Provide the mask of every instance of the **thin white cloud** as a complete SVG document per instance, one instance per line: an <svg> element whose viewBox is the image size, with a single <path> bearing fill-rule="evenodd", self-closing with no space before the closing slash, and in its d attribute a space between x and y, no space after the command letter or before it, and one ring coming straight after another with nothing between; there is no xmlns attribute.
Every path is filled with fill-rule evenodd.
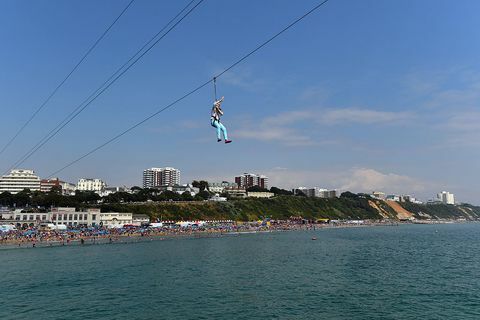
<svg viewBox="0 0 480 320"><path fill-rule="evenodd" d="M303 110L296 111L292 111L280 113L276 115L265 118L262 122L266 125L271 126L280 126L292 124L311 119L314 115L313 111Z"/></svg>
<svg viewBox="0 0 480 320"><path fill-rule="evenodd" d="M303 91L300 95L300 100L310 103L314 103L317 104L325 102L326 100L330 95L330 91L328 90L326 85L319 85L315 86L311 86L304 89Z"/></svg>
<svg viewBox="0 0 480 320"><path fill-rule="evenodd" d="M480 112L468 110L466 111L459 111L447 114L445 122L438 125L436 129L442 133L444 137L441 142L433 146L437 149L454 148L471 148L480 146Z"/></svg>
<svg viewBox="0 0 480 320"><path fill-rule="evenodd" d="M480 92L480 72L473 68L463 67L456 67L441 71L423 72L412 73L406 77L407 94L417 100L416 105L420 115L423 108L422 123L423 128L431 131L436 138L428 147L437 150L478 147L480 143Z"/></svg>
<svg viewBox="0 0 480 320"><path fill-rule="evenodd" d="M414 115L404 112L393 112L379 111L369 109L347 108L343 109L296 110L285 112L254 121L261 124L253 128L250 120L240 123L240 128L235 131L235 136L243 138L264 141L276 141L291 146L307 146L331 144L335 144L339 142L334 139L318 139L319 134L315 131L315 124L330 125L349 124L368 125L377 124L382 125L393 124L397 124L407 119L411 119ZM301 129L307 127L310 127L309 131Z"/></svg>
<svg viewBox="0 0 480 320"><path fill-rule="evenodd" d="M451 130L459 132L467 132L480 133L480 111L464 111L466 112L455 113L449 117L446 127Z"/></svg>
<svg viewBox="0 0 480 320"><path fill-rule="evenodd" d="M314 140L310 137L302 134L292 128L283 127L279 127L271 126L273 127L261 128L246 128L235 131L234 136L241 138L250 139L262 141L275 141L280 142L288 146L308 146L314 144Z"/></svg>
<svg viewBox="0 0 480 320"><path fill-rule="evenodd" d="M421 106L428 108L435 108L436 112L443 110L461 109L478 107L480 99L480 73L472 68L462 67L456 67L445 70L428 72L415 72L406 76L406 83L407 94L424 100Z"/></svg>
<svg viewBox="0 0 480 320"><path fill-rule="evenodd" d="M250 69L246 68L242 68L240 69L232 70L226 73L218 80L230 85L240 87L244 89L251 90L257 89L260 86L264 85L263 81L253 77L253 73Z"/></svg>
<svg viewBox="0 0 480 320"><path fill-rule="evenodd" d="M350 108L345 108L341 109L330 109L320 113L317 117L317 121L323 124L389 124L396 123L413 118L412 114L408 112L399 112L379 111L370 109Z"/></svg>
<svg viewBox="0 0 480 320"><path fill-rule="evenodd" d="M426 183L418 180L418 179L404 175L401 175L393 173L383 173L371 168L355 168L350 171L350 175L346 178L347 182L340 188L346 190L352 190L362 192L370 192L376 190L380 190L392 193L412 193L424 191Z"/></svg>

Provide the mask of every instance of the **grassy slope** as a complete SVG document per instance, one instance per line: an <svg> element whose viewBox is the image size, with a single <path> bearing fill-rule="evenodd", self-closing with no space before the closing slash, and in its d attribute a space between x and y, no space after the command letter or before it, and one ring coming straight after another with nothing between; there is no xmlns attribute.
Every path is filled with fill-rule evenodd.
<svg viewBox="0 0 480 320"><path fill-rule="evenodd" d="M171 202L155 202L144 204L102 204L102 211L110 211L139 213L167 220L193 220L228 219L239 221L257 220L266 217L277 219L285 219L291 216L299 216L310 219L320 218L341 219L381 219L385 217L395 219L397 216L395 211L385 202L378 200L358 198L345 198L327 199L285 196L280 196L270 199L248 199L225 202L185 202L181 203ZM458 218L475 219L480 218L480 207L466 205L462 206L440 205L421 205L409 203L399 203L402 207L411 212L419 219L424 219L429 216L433 218ZM382 212L371 206L368 201L373 202Z"/></svg>
<svg viewBox="0 0 480 320"><path fill-rule="evenodd" d="M380 219L381 217L377 210L371 207L366 199L352 199L348 198L326 199L285 196L280 196L270 199L252 199L238 200L220 203L208 202L174 203L165 202L142 204L106 204L102 206L102 211L114 211L140 213L159 218L176 220L187 219L212 219L255 220L262 217L270 217L274 219L283 219L293 216L301 216L305 218L358 219ZM395 216L390 207L377 204L388 211L390 215Z"/></svg>

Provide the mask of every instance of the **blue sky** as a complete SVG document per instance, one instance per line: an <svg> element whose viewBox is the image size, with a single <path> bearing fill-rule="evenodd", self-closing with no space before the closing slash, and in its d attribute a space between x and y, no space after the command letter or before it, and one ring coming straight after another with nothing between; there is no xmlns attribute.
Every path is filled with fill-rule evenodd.
<svg viewBox="0 0 480 320"><path fill-rule="evenodd" d="M59 174L60 179L74 182L81 177L101 177L110 185L140 185L142 170L149 167L173 166L182 170L183 182L201 178L212 180L232 180L235 175L249 171L267 174L272 184L287 188L295 186L316 186L366 192L380 190L390 193L410 193L427 200L443 189L454 192L458 200L479 203L480 87L479 1L360 1L330 0L328 4L218 80L219 94L225 96L223 120L234 142L229 145L217 144L214 129L208 124L213 88L205 88L112 144ZM205 0L189 17L56 137L24 164L23 168L33 168L41 177L47 175L210 78L315 5L315 1L270 0L254 1ZM0 138L2 146L27 119L124 7L128 1L2 0L0 4L0 100L2 119ZM0 158L0 167L3 172L85 98L185 5L186 1L137 0L52 100Z"/></svg>

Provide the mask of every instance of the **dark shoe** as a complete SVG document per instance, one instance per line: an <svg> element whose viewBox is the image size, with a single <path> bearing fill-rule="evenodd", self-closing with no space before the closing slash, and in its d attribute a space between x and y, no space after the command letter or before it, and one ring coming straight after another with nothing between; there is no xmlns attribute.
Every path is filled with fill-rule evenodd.
<svg viewBox="0 0 480 320"><path fill-rule="evenodd" d="M217 139L217 142L221 142L222 140L221 139Z"/></svg>
<svg viewBox="0 0 480 320"><path fill-rule="evenodd" d="M225 140L226 145L227 144L232 142L232 140Z"/></svg>

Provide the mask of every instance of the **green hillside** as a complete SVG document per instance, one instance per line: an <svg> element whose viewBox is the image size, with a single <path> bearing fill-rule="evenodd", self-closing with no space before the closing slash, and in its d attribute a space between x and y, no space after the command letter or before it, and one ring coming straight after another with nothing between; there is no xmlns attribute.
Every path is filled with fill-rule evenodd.
<svg viewBox="0 0 480 320"><path fill-rule="evenodd" d="M268 199L256 199L252 198L225 202L198 201L184 202L152 202L140 204L119 203L105 204L101 206L102 211L110 211L131 212L141 214L146 214L152 218L157 218L165 220L213 220L226 219L238 221L249 221L261 219L266 217L274 219L286 219L292 216L314 219L324 218L335 219L383 219L387 218L396 219L398 214L386 202L357 196L353 194L332 199L312 198L292 196L279 196ZM412 213L416 219L462 219L473 220L480 219L480 207L468 205L457 206L440 204L432 205L422 205L410 203L398 203L404 208Z"/></svg>
<svg viewBox="0 0 480 320"><path fill-rule="evenodd" d="M354 198L344 197L332 199L311 198L288 196L279 196L269 199L250 199L234 200L226 202L154 202L143 204L105 204L101 207L103 211L115 211L139 213L146 214L153 218L160 218L166 220L227 219L239 221L249 221L268 217L274 219L286 219L292 216L299 216L309 219L323 218L338 219L381 219L382 217L378 210L372 207L367 199L355 197ZM380 201L375 201L377 205L387 212L389 217L395 218L395 213L391 208Z"/></svg>
<svg viewBox="0 0 480 320"><path fill-rule="evenodd" d="M402 207L414 214L415 218L420 219L460 219L475 220L480 218L480 207L466 204L461 205L431 204L427 205L405 202L400 204Z"/></svg>

